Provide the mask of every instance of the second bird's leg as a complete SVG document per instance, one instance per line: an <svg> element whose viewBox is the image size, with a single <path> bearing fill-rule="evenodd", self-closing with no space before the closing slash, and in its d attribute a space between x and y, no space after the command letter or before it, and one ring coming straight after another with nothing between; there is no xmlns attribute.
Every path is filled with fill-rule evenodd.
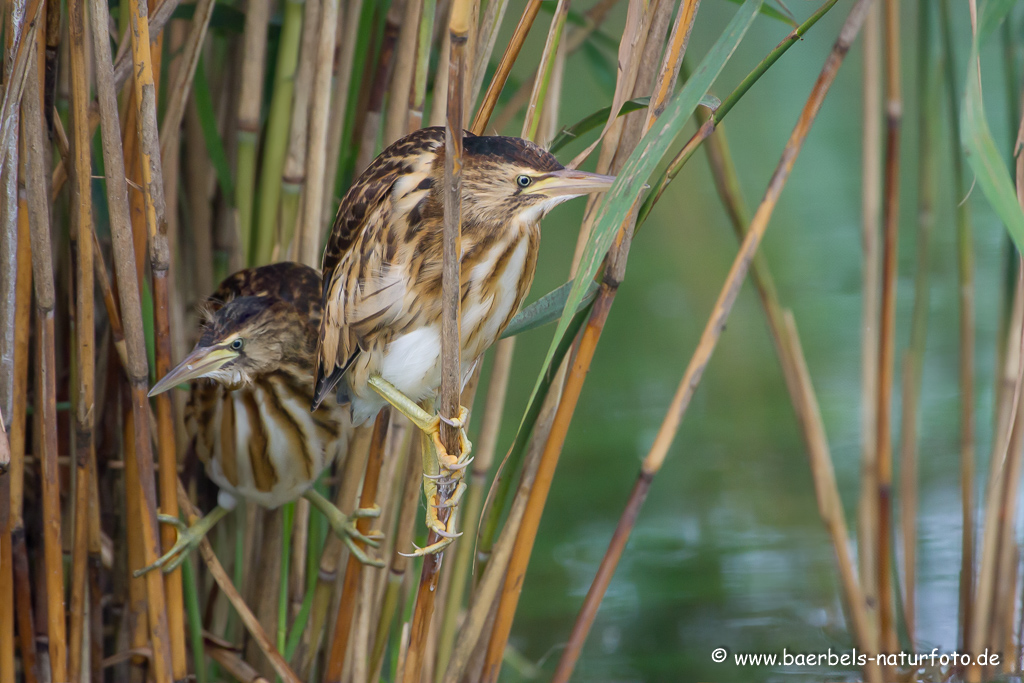
<svg viewBox="0 0 1024 683"><path fill-rule="evenodd" d="M199 544L205 536L216 523L232 510L219 505L190 527L177 517L163 514L158 515L158 521L175 526L178 531L178 536L174 546L154 563L133 573L133 577L138 578L154 569L161 568L164 573L169 573L175 570Z"/></svg>
<svg viewBox="0 0 1024 683"><path fill-rule="evenodd" d="M332 528L348 547L351 552L361 563L377 567L385 566L383 562L371 558L354 542L355 538L370 547L379 547L379 542L383 537L382 533L375 531L365 534L361 533L356 527L353 518L377 517L381 514L378 506L368 509L357 509L351 515L347 515L342 512L330 501L314 489L310 488L302 495L326 517Z"/></svg>
<svg viewBox="0 0 1024 683"><path fill-rule="evenodd" d="M422 450L424 478L423 485L428 507L426 521L428 528L441 536L441 540L424 548L419 548L412 554L421 555L439 552L460 534L455 531L456 509L466 486L463 480L465 471L471 460L472 445L466 436L465 425L468 415L466 408L460 406L460 413L457 419L443 418L424 409L380 376L372 376L369 381L370 386L423 432L426 441ZM440 424L442 420L459 429L460 449L458 457L449 453L440 439ZM442 524L438 512L442 509L449 509L448 521Z"/></svg>

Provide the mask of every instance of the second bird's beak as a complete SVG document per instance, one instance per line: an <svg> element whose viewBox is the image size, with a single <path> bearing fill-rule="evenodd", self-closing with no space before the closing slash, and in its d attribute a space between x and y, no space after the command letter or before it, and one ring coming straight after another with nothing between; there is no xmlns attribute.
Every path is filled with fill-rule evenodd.
<svg viewBox="0 0 1024 683"><path fill-rule="evenodd" d="M216 345L212 346L198 346L180 363L170 371L153 386L148 395L153 397L178 385L201 377L220 368L229 361L238 357L239 353L223 345Z"/></svg>
<svg viewBox="0 0 1024 683"><path fill-rule="evenodd" d="M525 193L541 195L552 198L559 197L574 197L608 190L614 181L615 177L571 169L564 169L549 173L541 177L530 187L524 191Z"/></svg>

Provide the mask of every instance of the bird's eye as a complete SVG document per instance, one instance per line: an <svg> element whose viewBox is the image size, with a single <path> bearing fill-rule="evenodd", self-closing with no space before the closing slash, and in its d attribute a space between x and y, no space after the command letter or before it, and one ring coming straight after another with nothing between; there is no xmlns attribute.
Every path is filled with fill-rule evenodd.
<svg viewBox="0 0 1024 683"><path fill-rule="evenodd" d="M237 338L232 341L230 346L233 350L237 351L241 350L244 344L243 340L241 338Z"/></svg>
<svg viewBox="0 0 1024 683"><path fill-rule="evenodd" d="M532 178L527 175L519 175L516 179L517 185L522 188L526 188L532 184Z"/></svg>

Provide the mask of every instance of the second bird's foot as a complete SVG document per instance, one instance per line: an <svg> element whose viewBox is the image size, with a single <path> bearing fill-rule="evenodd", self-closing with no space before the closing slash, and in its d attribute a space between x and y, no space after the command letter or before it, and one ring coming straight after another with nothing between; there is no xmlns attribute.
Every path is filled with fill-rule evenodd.
<svg viewBox="0 0 1024 683"><path fill-rule="evenodd" d="M385 567L384 563L369 556L355 541L357 540L369 547L377 548L384 537L382 532L375 530L365 534L359 531L355 523L354 519L361 517L375 517L380 515L379 507L376 511L372 509L358 509L350 516L339 511L335 514L326 514L329 523L334 531L348 547L350 551L361 563L376 567Z"/></svg>
<svg viewBox="0 0 1024 683"><path fill-rule="evenodd" d="M160 569L165 573L171 573L182 564L192 551L196 549L209 529L201 527L198 522L194 527L190 527L175 516L158 514L158 522L174 525L178 532L177 540L171 549L152 564L132 573L135 578L139 578L153 570Z"/></svg>

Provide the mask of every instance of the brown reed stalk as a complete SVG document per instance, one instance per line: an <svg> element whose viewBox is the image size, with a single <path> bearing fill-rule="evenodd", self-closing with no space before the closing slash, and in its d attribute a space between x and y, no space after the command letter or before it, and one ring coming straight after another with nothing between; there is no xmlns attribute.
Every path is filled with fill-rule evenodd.
<svg viewBox="0 0 1024 683"><path fill-rule="evenodd" d="M513 66L516 61L540 8L540 0L530 0L527 4L498 66L495 74L491 80L480 107L477 112L470 129L476 135L483 134L502 90Z"/></svg>
<svg viewBox="0 0 1024 683"><path fill-rule="evenodd" d="M475 43L472 72L467 93L467 104L471 108L479 98L488 66L497 40L498 32L502 25L509 2L505 0L497 0L487 4L483 18L479 21Z"/></svg>
<svg viewBox="0 0 1024 683"><path fill-rule="evenodd" d="M358 40L358 30L363 7L363 0L355 0L348 4L343 18L339 12L338 18L339 24L338 31L345 27L345 37L338 39L341 46L341 57L335 72L335 87L330 109L334 113L328 125L326 141L326 166L323 178L323 192L320 219L321 231L325 229L333 217L335 185L341 151L341 138L347 122L348 100L354 72L356 44ZM353 137L357 136L361 111L357 111L355 121L352 127ZM362 86L367 86L365 79Z"/></svg>
<svg viewBox="0 0 1024 683"><path fill-rule="evenodd" d="M29 53L28 75L22 105L22 115L25 152L25 167L33 262L33 278L36 302L36 345L38 370L36 376L36 404L39 441L37 446L41 463L43 533L50 667L54 680L67 681L63 554L61 542L61 512L56 403L55 300L48 194L46 188L46 148L43 132L42 97L41 41L37 40L34 46L38 53Z"/></svg>
<svg viewBox="0 0 1024 683"><path fill-rule="evenodd" d="M339 611L336 616L333 640L329 652L325 677L326 683L339 683L345 668L345 661L349 646L349 639L352 629L352 618L356 607L362 574L362 562L350 552L345 571ZM379 477L385 449L385 442L390 422L390 409L382 409L378 414L373 426L368 460L359 504L359 508L372 508L376 502ZM361 533L367 534L370 529L371 519L362 518L357 521L357 527Z"/></svg>
<svg viewBox="0 0 1024 683"><path fill-rule="evenodd" d="M270 7L270 0L250 0L246 5L246 17L243 35L237 116L235 130L237 138L236 147L236 176L235 183L237 219L244 263L251 263L254 241L254 220L257 156L264 77Z"/></svg>
<svg viewBox="0 0 1024 683"><path fill-rule="evenodd" d="M160 134L161 158L165 157L172 147L176 147L180 139L180 131L193 80L212 15L214 4L213 0L199 0L196 5L186 43L182 49L181 60L168 91L162 127Z"/></svg>
<svg viewBox="0 0 1024 683"><path fill-rule="evenodd" d="M27 421L26 416L29 355L29 339L31 324L32 268L29 219L27 200L21 196L18 200L17 225L18 234L17 261L17 275L15 297L15 329L13 367L13 406L9 432L11 452L10 468L5 477L9 482L10 502L10 533L13 577L15 592L15 609L23 673L26 683L35 683L38 679L37 664L34 637L35 632L32 597L32 587L29 577L29 563L23 514L25 458Z"/></svg>
<svg viewBox="0 0 1024 683"><path fill-rule="evenodd" d="M334 533L328 534L320 560L317 584L314 595L312 615L307 628L310 640L301 671L307 677L320 646L320 639L325 637L328 629L327 622L327 613L333 602L331 596L336 590L338 582L338 567L345 545L339 537ZM359 485L363 478L369 455L369 444L371 436L371 430L365 427L358 427L353 430L348 447L348 454L342 469L341 483L338 488L334 502L337 508L343 512L350 513L356 508Z"/></svg>
<svg viewBox="0 0 1024 683"><path fill-rule="evenodd" d="M447 667L442 678L442 683L456 683L467 677L471 680L480 680L482 674L477 670L470 674L468 670L474 657L479 660L478 669L483 665L483 657L488 641L487 637L493 626L494 613L515 542L516 533L522 522L530 492L535 480L543 451L544 440L551 430L559 402L559 392L554 389L561 387L561 378L565 373L560 371L543 403L534 429L538 437L530 441L523 465L521 477L507 517L503 531L491 550L490 558L474 590L453 651Z"/></svg>
<svg viewBox="0 0 1024 683"><path fill-rule="evenodd" d="M70 235L76 275L75 300L75 366L78 386L74 397L75 425L74 530L72 561L70 642L68 648L68 680L80 680L83 663L83 649L86 632L86 595L89 512L88 507L91 484L94 442L95 400L94 266L91 191L91 164L87 111L89 92L87 74L85 37L86 33L84 0L68 0L68 43L70 56L71 112L72 135L70 139L72 160L71 225Z"/></svg>
<svg viewBox="0 0 1024 683"><path fill-rule="evenodd" d="M317 46L316 68L312 91L313 97L310 106L310 121L308 133L308 151L306 157L306 185L303 217L298 236L297 256L300 262L316 266L320 260L322 221L320 208L324 205L324 182L326 155L325 143L331 91L331 78L339 9L337 0L323 0L321 7L319 36ZM335 115L340 117L343 110L335 110Z"/></svg>
<svg viewBox="0 0 1024 683"><path fill-rule="evenodd" d="M895 358L895 330L899 212L900 162L899 150L902 109L900 66L899 2L886 0L884 28L885 113L886 133L883 210L882 288L879 333L879 370L876 433L878 503L879 507L876 565L879 604L880 646L884 652L893 652L898 649L891 570L892 566L892 400Z"/></svg>
<svg viewBox="0 0 1024 683"><path fill-rule="evenodd" d="M108 9L103 0L93 0L91 7L94 60L101 121L102 143L118 291L124 328L128 366L125 371L130 385L134 452L132 467L126 468L126 475L139 476L136 485L127 487L126 495L139 498L140 513L137 519L129 517L128 524L140 531L143 542L141 563L149 564L157 559L156 493L147 395L148 385L148 364L145 351L135 248L130 218L111 57L105 28L109 25ZM165 604L163 580L158 572L150 572L145 580L151 635L153 673L158 681L172 681L170 642ZM131 4L133 52L139 68L133 71L136 77L136 101L155 107L145 5L135 0ZM154 148L158 141L154 126L147 126L149 144ZM150 122L155 124L155 109L151 109L153 114Z"/></svg>
<svg viewBox="0 0 1024 683"><path fill-rule="evenodd" d="M935 130L936 80L932 76L931 3L923 0L918 3L918 133L918 193L916 267L910 346L904 357L902 383L900 451L900 518L904 583L902 592L906 627L912 645L916 640L916 561L918 492L917 481L917 421L927 329L930 287L929 258L930 236L934 223L934 201L933 142Z"/></svg>
<svg viewBox="0 0 1024 683"><path fill-rule="evenodd" d="M446 143L444 177L444 225L442 243L441 385L438 404L439 414L449 416L458 415L460 410L462 382L460 338L461 301L460 288L461 220L462 189L461 185L466 79L470 25L474 0L453 0L448 29L450 52L448 56ZM424 555L410 634L410 642L403 673L403 683L417 683L424 675L424 663L427 657L428 639L443 552ZM442 422L441 439L448 453L457 458L460 454L459 432L450 425ZM423 444L425 475L433 475L438 473L427 469L429 445ZM452 513L451 509L440 509L438 517L443 525ZM441 536L431 530L427 538L428 545L438 542ZM438 496L447 495L449 487L438 481Z"/></svg>
<svg viewBox="0 0 1024 683"><path fill-rule="evenodd" d="M145 200L145 220L152 277L157 377L163 377L172 367L170 320L170 249L167 238L156 104L157 93L154 70L160 67L151 52L148 28L148 6L141 0L132 0L130 7L132 50L135 67L133 71L137 141L142 183L142 194ZM151 629L155 629L160 638L169 637L170 653L153 645L155 665L159 670L162 656L170 654L172 675L176 681L187 675L186 667L184 611L180 570L168 573L150 572L146 577ZM159 484L161 507L165 514L177 517L176 483L177 467L175 438L170 395L162 394L155 398L157 422L157 446L160 465ZM160 544L157 538L156 507L154 498L152 507L144 506L143 537L146 543L144 561L148 567L160 556ZM173 527L165 527L158 532L163 545L169 549L175 543L177 532ZM153 475L151 461L144 466L140 461L138 470L144 486ZM145 392L145 383L133 384L133 392Z"/></svg>
<svg viewBox="0 0 1024 683"><path fill-rule="evenodd" d="M10 527L10 478L6 476L10 462L10 447L2 414L0 414L0 681L14 681L16 668L15 657L15 614L13 562Z"/></svg>
<svg viewBox="0 0 1024 683"><path fill-rule="evenodd" d="M383 144L386 147L407 133L409 124L409 105L417 64L418 49L417 37L419 29L423 0L406 0L403 17L399 31L387 115L384 127Z"/></svg>
<svg viewBox="0 0 1024 683"><path fill-rule="evenodd" d="M211 576L237 613L248 632L256 642L261 652L266 656L277 675L288 683L300 683L299 679L284 660L236 588L219 561L209 541L204 537L199 546L199 552ZM199 520L199 511L192 504L179 479L176 492L180 508L185 515L190 526Z"/></svg>
<svg viewBox="0 0 1024 683"><path fill-rule="evenodd" d="M15 139L19 118L15 113L21 104L28 73L29 60L36 53L31 49L37 42L37 32L39 19L43 4L41 0L33 0L24 9L24 14L16 14L17 8L13 4L9 6L11 10L8 21L10 32L7 39L9 48L13 46L14 57L10 65L5 64L5 72L9 69L9 73L5 73L5 83L3 98L0 104L0 168L4 165L8 152L11 148L11 141ZM27 28L22 29L27 18L28 23Z"/></svg>
<svg viewBox="0 0 1024 683"><path fill-rule="evenodd" d="M305 165L307 146L307 131L312 83L315 73L319 32L320 0L305 0L303 15L303 30L293 94L293 104L290 122L288 149L282 174L282 196L280 253L275 255L275 260L283 255L290 244L292 253L297 253L293 240L299 217L300 194L305 184Z"/></svg>
<svg viewBox="0 0 1024 683"><path fill-rule="evenodd" d="M857 518L858 555L861 579L869 612L873 619L877 618L878 602L877 570L878 522L879 505L877 475L878 353L878 328L880 311L881 253L879 247L882 183L881 138L881 3L874 3L869 11L864 29L863 48L862 114L861 235L863 270L861 327L861 481Z"/></svg>
<svg viewBox="0 0 1024 683"><path fill-rule="evenodd" d="M411 547L414 540L414 530L419 510L419 494L421 482L421 440L415 437L409 439L404 472L401 479L404 483L399 501L398 516L387 576L385 590L370 660L370 670L376 681L382 666L385 650L394 618L399 606L402 602L399 598L401 587L406 581L406 576L412 560L402 549Z"/></svg>
<svg viewBox="0 0 1024 683"><path fill-rule="evenodd" d="M213 642L207 638L204 642L204 651L209 656L237 681L241 683L270 683L269 679L263 677L260 673L241 658L238 653Z"/></svg>
<svg viewBox="0 0 1024 683"><path fill-rule="evenodd" d="M388 8L382 33L376 66L368 69L367 73L370 77L365 105L362 109L362 123L360 127L355 172L359 173L369 165L378 154L377 140L381 131L384 99L391 83L397 42L404 13L406 0L394 0ZM325 215L329 214L334 201L333 190L335 175L330 177L331 183L325 190ZM403 109L406 105L406 97L396 97Z"/></svg>

